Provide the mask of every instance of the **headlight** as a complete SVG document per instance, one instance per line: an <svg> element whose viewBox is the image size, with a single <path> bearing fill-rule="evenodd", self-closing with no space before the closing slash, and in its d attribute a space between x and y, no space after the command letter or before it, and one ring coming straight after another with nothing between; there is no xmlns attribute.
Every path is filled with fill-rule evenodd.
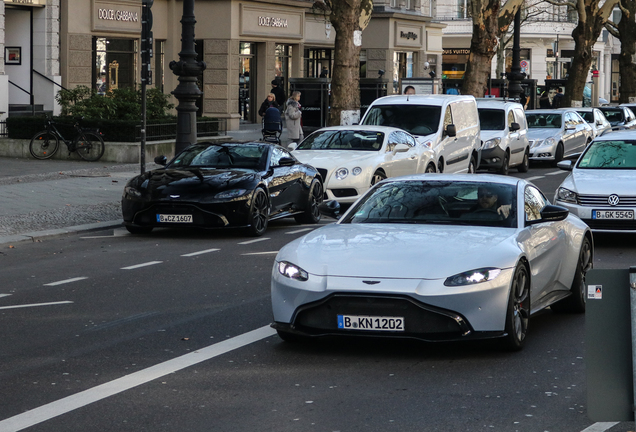
<svg viewBox="0 0 636 432"><path fill-rule="evenodd" d="M547 145L552 146L556 145L557 141L554 137L550 137L545 140L544 145Z"/></svg>
<svg viewBox="0 0 636 432"><path fill-rule="evenodd" d="M488 140L484 143L483 148L483 149L487 149L494 148L500 145L501 141L501 138L495 138Z"/></svg>
<svg viewBox="0 0 636 432"><path fill-rule="evenodd" d="M336 179L341 180L342 180L347 177L349 173L347 168L338 168L340 169L336 170L335 175Z"/></svg>
<svg viewBox="0 0 636 432"><path fill-rule="evenodd" d="M241 189L233 189L235 190L230 190L218 193L215 196L216 199L227 199L234 198L242 196L246 194L247 190Z"/></svg>
<svg viewBox="0 0 636 432"><path fill-rule="evenodd" d="M355 167L354 169L353 167L352 173L355 177L356 176L362 173L362 168L360 167Z"/></svg>
<svg viewBox="0 0 636 432"><path fill-rule="evenodd" d="M142 197L142 193L138 190L135 188L130 186L126 186L124 189L125 196L126 195L128 195L135 198L140 198Z"/></svg>
<svg viewBox="0 0 636 432"><path fill-rule="evenodd" d="M543 144L544 140L537 139L539 140L535 140L531 147L531 148L535 148L541 146Z"/></svg>
<svg viewBox="0 0 636 432"><path fill-rule="evenodd" d="M501 273L501 269L497 268L482 268L469 271L452 276L446 279L444 283L445 286L459 286L475 284L493 280Z"/></svg>
<svg viewBox="0 0 636 432"><path fill-rule="evenodd" d="M304 270L297 266L286 261L282 261L278 263L278 269L279 273L286 277L297 280L302 281L308 281L308 273Z"/></svg>
<svg viewBox="0 0 636 432"><path fill-rule="evenodd" d="M576 204L578 203L578 194L568 189L561 187L559 187L556 195L556 199L564 202Z"/></svg>
<svg viewBox="0 0 636 432"><path fill-rule="evenodd" d="M429 148L432 148L433 144L433 142L431 141L427 141L423 143L423 145Z"/></svg>

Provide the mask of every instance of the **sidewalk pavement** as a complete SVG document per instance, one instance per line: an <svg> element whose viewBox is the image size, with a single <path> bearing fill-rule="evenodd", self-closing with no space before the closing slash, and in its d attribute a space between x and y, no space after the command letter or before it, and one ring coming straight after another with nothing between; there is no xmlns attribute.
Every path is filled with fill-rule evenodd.
<svg viewBox="0 0 636 432"><path fill-rule="evenodd" d="M141 172L140 164L127 164L111 165L107 163L61 160L41 160L0 157L0 248L21 241L35 241L47 237L63 235L68 233L93 230L121 226L121 198L124 186L128 180ZM228 131L227 135L238 141L255 141L262 138L260 124L244 123L239 131ZM146 161L146 171L159 167L151 161Z"/></svg>

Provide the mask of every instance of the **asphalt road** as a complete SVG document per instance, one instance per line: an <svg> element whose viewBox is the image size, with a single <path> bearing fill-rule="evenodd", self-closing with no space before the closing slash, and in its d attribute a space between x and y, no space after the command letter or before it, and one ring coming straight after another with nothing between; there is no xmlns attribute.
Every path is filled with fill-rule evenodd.
<svg viewBox="0 0 636 432"><path fill-rule="evenodd" d="M533 317L526 347L521 353L504 353L491 343L445 344L374 340L326 340L311 344L284 344L270 328L269 278L275 254L283 245L314 227L297 225L292 221L275 221L262 239L245 238L237 231L204 233L157 230L148 236L130 236L123 228L68 236L35 243L21 243L0 253L3 283L0 287L0 325L4 332L0 344L0 432L27 429L31 431L317 431L560 431L634 431L634 423L594 424L586 415L584 316L552 314L549 310ZM636 252L623 237L597 237L595 268L623 268L634 263ZM530 178L550 196L566 174L550 167L534 167L522 177Z"/></svg>

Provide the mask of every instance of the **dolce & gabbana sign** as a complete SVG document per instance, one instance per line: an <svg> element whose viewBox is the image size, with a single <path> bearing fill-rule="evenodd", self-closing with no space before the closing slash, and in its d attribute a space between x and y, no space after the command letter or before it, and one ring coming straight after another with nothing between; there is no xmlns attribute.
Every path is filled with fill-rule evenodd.
<svg viewBox="0 0 636 432"><path fill-rule="evenodd" d="M288 20L284 18L277 17L263 16L258 16L258 26L275 27L288 27Z"/></svg>
<svg viewBox="0 0 636 432"><path fill-rule="evenodd" d="M284 37L288 38L299 39L303 38L304 24L304 16L300 11L276 7L268 8L261 6L256 6L241 4L240 9L240 35L245 36Z"/></svg>
<svg viewBox="0 0 636 432"><path fill-rule="evenodd" d="M93 30L132 33L139 33L141 30L141 5L137 2L126 1L117 3L93 0L92 23Z"/></svg>

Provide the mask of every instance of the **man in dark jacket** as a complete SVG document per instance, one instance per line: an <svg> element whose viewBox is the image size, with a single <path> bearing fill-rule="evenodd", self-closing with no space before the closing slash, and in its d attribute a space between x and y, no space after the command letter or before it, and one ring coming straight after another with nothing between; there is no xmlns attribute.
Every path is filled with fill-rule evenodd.
<svg viewBox="0 0 636 432"><path fill-rule="evenodd" d="M284 106L286 101L285 94L283 90L280 86L278 80L275 79L271 81L272 88L271 91L275 96L276 103L277 103L279 107L283 107Z"/></svg>

